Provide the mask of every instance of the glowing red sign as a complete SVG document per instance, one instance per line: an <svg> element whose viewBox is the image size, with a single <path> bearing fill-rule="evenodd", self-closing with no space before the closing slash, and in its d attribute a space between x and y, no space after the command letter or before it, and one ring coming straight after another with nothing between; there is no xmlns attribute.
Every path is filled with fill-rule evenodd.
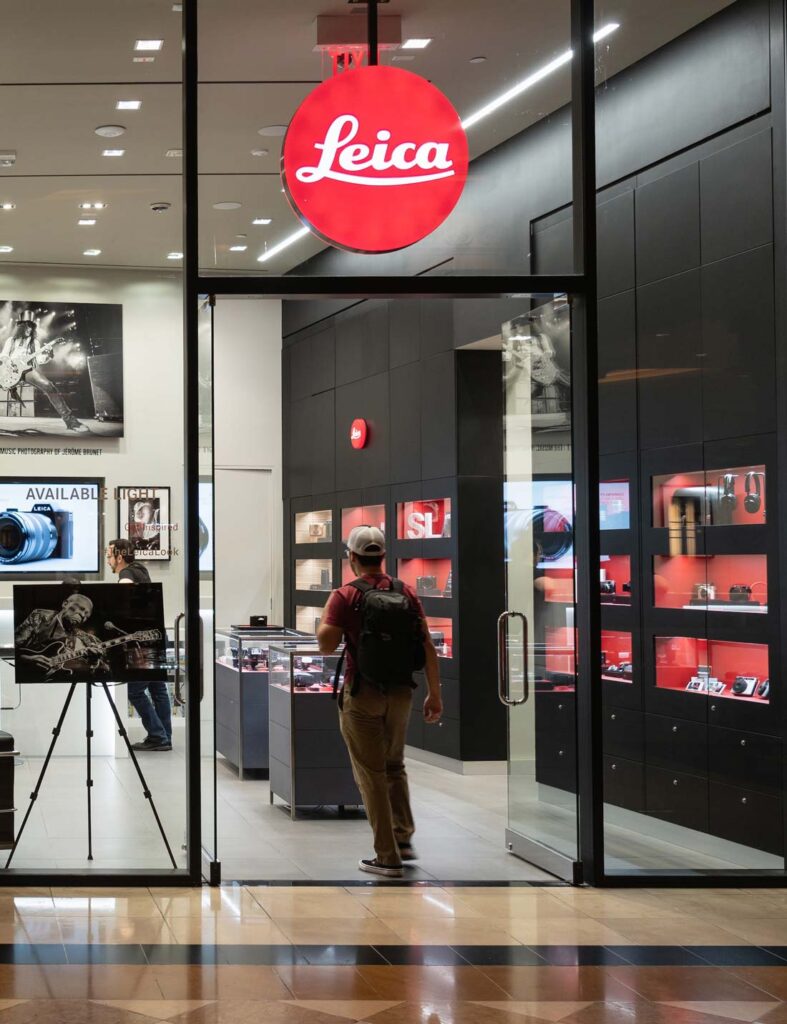
<svg viewBox="0 0 787 1024"><path fill-rule="evenodd" d="M368 439L368 427L365 419L357 418L352 422L350 433L350 438L351 444L354 449L361 449L365 447Z"/></svg>
<svg viewBox="0 0 787 1024"><path fill-rule="evenodd" d="M452 211L460 197L467 178L468 146L459 116L447 98L427 80L406 70L380 65L344 71L314 89L295 113L287 131L282 152L282 181L291 205L310 230L336 247L358 252L375 253L391 251L411 245L435 230Z"/></svg>

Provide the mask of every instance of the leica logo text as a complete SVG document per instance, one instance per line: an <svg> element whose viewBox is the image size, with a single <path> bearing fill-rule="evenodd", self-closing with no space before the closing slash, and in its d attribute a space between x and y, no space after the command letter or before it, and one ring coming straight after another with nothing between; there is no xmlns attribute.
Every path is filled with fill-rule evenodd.
<svg viewBox="0 0 787 1024"><path fill-rule="evenodd" d="M349 113L335 118L327 130L324 140L314 144L314 148L323 152L317 166L299 168L296 172L297 179L304 183L315 183L327 178L338 181L375 186L393 186L422 183L454 176L453 162L449 157L449 144L445 142L426 141L420 144L412 141L403 141L390 148L392 133L385 128L376 133L377 144L371 147L361 143L350 144L358 136L359 119ZM423 170L433 173L392 176L382 174L392 169L403 171ZM375 176L359 173L368 170L379 172Z"/></svg>

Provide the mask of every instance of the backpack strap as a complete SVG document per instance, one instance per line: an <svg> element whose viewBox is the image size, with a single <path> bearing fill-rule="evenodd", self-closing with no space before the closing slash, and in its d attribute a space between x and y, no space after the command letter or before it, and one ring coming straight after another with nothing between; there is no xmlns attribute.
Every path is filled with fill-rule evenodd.
<svg viewBox="0 0 787 1024"><path fill-rule="evenodd" d="M339 682L341 675L349 642L345 636L345 647L341 655L337 664L334 676L332 694L332 699L336 700L339 689ZM358 578L350 582L349 586L354 587L362 596L371 590L375 589L373 585L362 579Z"/></svg>
<svg viewBox="0 0 787 1024"><path fill-rule="evenodd" d="M339 688L339 682L345 658L346 650L346 643L336 667L333 683L332 695L332 699L336 701Z"/></svg>

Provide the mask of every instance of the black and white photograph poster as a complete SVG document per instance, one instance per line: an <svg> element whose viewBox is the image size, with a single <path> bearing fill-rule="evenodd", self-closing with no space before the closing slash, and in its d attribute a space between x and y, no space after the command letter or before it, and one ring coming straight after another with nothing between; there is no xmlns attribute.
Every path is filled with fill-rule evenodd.
<svg viewBox="0 0 787 1024"><path fill-rule="evenodd" d="M111 681L118 683L149 682L166 679L166 654L162 588L160 583L125 586L109 583L71 584L20 584L13 587L15 683L82 682Z"/></svg>
<svg viewBox="0 0 787 1024"><path fill-rule="evenodd" d="M0 300L0 437L4 436L121 437L124 429L122 304L105 304Z"/></svg>
<svg viewBox="0 0 787 1024"><path fill-rule="evenodd" d="M169 561L171 557L170 538L171 523L170 516L170 487L141 486L137 487L124 486L118 488L118 537L127 538L133 543L136 559L142 561Z"/></svg>

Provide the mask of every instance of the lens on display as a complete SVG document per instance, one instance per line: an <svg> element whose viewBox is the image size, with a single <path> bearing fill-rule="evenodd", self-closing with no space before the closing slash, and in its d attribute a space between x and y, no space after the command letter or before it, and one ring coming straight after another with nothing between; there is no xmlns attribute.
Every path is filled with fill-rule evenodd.
<svg viewBox="0 0 787 1024"><path fill-rule="evenodd" d="M54 550L58 539L57 529L51 519L38 513L29 513L14 511L2 511L0 515L0 564L17 564L49 558Z"/></svg>

